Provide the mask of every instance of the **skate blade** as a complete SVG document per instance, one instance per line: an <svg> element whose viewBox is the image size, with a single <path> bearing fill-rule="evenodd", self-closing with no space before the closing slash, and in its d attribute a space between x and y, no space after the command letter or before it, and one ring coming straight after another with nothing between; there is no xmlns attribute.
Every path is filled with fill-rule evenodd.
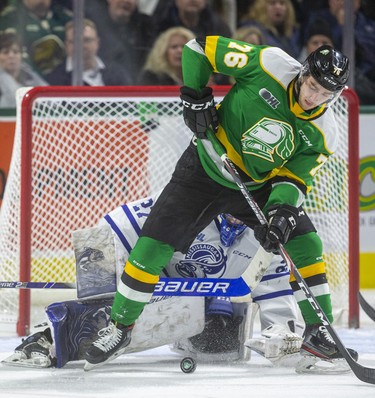
<svg viewBox="0 0 375 398"><path fill-rule="evenodd" d="M332 374L332 375L345 373L350 372L350 367L344 359L325 360L312 356L302 356L299 362L297 363L295 371L300 374L316 374L321 375Z"/></svg>
<svg viewBox="0 0 375 398"><path fill-rule="evenodd" d="M34 357L28 359L23 356L16 353L7 358L0 362L3 364L7 366L21 367L28 368L48 368L52 366L52 364L50 358L43 356L32 356Z"/></svg>
<svg viewBox="0 0 375 398"><path fill-rule="evenodd" d="M86 360L84 366L84 371L90 371L96 368L100 367L105 364L111 361L112 361L125 352L126 348L127 347L124 347L122 348L116 352L106 360L105 361L94 364L95 363L91 363Z"/></svg>
<svg viewBox="0 0 375 398"><path fill-rule="evenodd" d="M301 359L301 356L299 352L298 353L294 353L281 355L279 357L275 358L269 358L269 359L275 367L290 368L295 368Z"/></svg>

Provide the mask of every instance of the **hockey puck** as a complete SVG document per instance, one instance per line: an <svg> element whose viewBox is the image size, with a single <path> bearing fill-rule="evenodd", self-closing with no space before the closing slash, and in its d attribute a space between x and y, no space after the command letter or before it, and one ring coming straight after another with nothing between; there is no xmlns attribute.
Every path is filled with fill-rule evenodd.
<svg viewBox="0 0 375 398"><path fill-rule="evenodd" d="M196 370L197 364L195 360L193 358L189 357L186 357L182 359L180 363L180 367L183 373L192 373Z"/></svg>

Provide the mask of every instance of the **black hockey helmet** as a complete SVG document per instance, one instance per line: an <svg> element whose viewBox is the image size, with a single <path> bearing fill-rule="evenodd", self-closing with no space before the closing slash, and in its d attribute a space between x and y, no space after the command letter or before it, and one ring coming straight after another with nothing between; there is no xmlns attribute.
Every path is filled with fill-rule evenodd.
<svg viewBox="0 0 375 398"><path fill-rule="evenodd" d="M302 66L302 75L312 75L318 83L327 90L334 92L341 91L345 86L349 77L349 59L340 52L328 45L323 45L309 55Z"/></svg>

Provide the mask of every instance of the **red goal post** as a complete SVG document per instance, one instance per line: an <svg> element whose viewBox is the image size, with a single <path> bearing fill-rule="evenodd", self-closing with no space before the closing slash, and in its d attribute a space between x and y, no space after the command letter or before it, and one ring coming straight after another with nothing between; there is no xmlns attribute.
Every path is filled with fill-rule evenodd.
<svg viewBox="0 0 375 398"><path fill-rule="evenodd" d="M192 135L182 121L178 87L39 87L22 92L17 113L17 123L11 167L0 216L0 280L75 282L74 254L70 242L72 230L92 226L107 212L127 201L135 200L159 191L167 182L179 156L187 145ZM306 203L307 210L327 246L327 269L337 320L353 327L358 326L359 310L357 295L359 288L358 265L359 259L358 100L354 92L348 89L334 106L339 125L341 143L335 160L330 161L326 172L325 165L316 178L315 196L310 194ZM30 290L0 289L0 323L16 322L18 335L26 335L30 325ZM214 92L217 99L223 96L230 87L215 87Z"/></svg>

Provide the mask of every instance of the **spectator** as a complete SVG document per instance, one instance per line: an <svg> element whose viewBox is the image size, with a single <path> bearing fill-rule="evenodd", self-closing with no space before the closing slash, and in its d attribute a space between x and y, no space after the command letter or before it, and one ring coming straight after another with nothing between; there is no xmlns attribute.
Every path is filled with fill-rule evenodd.
<svg viewBox="0 0 375 398"><path fill-rule="evenodd" d="M174 27L168 29L159 35L152 48L139 79L139 84L144 85L183 85L181 60L183 47L189 40L194 39L195 35L191 31L181 27Z"/></svg>
<svg viewBox="0 0 375 398"><path fill-rule="evenodd" d="M64 53L65 24L72 19L72 12L54 3L52 5L52 0L23 0L17 6L10 5L4 9L0 16L0 31L14 31L19 34L24 45L29 61L33 67L41 73L46 74L63 61Z"/></svg>
<svg viewBox="0 0 375 398"><path fill-rule="evenodd" d="M16 108L16 90L21 87L26 86L43 86L47 84L29 65L23 62L21 53L22 45L19 36L15 33L0 33L0 108Z"/></svg>
<svg viewBox="0 0 375 398"><path fill-rule="evenodd" d="M328 0L328 6L312 12L305 27L305 29L303 33L304 41L306 40L306 35L312 24L315 24L316 20L323 20L330 26L332 33L332 37L334 46L338 49L342 50L342 27L344 23L344 0ZM355 12L359 6L359 0L354 0Z"/></svg>
<svg viewBox="0 0 375 398"><path fill-rule="evenodd" d="M300 31L296 21L294 9L291 0L256 0L249 11L247 20L241 25L246 26L254 25L260 28L265 39L265 44L278 47L282 49L294 58L298 57L300 50Z"/></svg>
<svg viewBox="0 0 375 398"><path fill-rule="evenodd" d="M265 40L263 35L261 31L258 27L254 26L244 26L239 28L237 28L232 37L237 40L243 41L249 43L257 45L263 45L265 44Z"/></svg>
<svg viewBox="0 0 375 398"><path fill-rule="evenodd" d="M357 50L356 55L356 65L370 80L375 81L375 20L368 12L370 11L369 6L364 7L365 14L359 6L361 5L361 1L357 0L359 4L355 15L355 41ZM375 7L373 4L372 7Z"/></svg>
<svg viewBox="0 0 375 398"><path fill-rule="evenodd" d="M375 81L375 20L361 10L361 0L353 0L353 8L355 15L354 26L356 53L356 68L359 68L364 75ZM308 25L307 30L318 20L325 20L330 26L332 33L333 44L338 49L342 49L343 31L343 27L345 19L345 5L344 0L328 0L328 8L319 10L312 14ZM367 5L366 10L368 11Z"/></svg>
<svg viewBox="0 0 375 398"><path fill-rule="evenodd" d="M333 41L332 32L330 27L326 21L322 19L317 19L314 24L310 25L310 27L305 36L305 42L303 43L303 47L300 55L298 59L302 63L307 57L310 53L318 48L323 45L327 44L333 47Z"/></svg>
<svg viewBox="0 0 375 398"><path fill-rule="evenodd" d="M131 79L124 66L115 64L105 64L97 55L100 44L96 26L91 20L84 19L83 24L83 79L84 85L95 86L101 86L106 85L110 86L117 85L127 85L131 84ZM66 38L65 43L67 56L65 62L61 64L46 77L48 81L51 85L72 85L72 75L73 63L72 59L73 53L73 46L74 30L73 23L69 22L66 26Z"/></svg>
<svg viewBox="0 0 375 398"><path fill-rule="evenodd" d="M159 33L173 26L182 26L192 31L196 36L219 35L227 37L231 37L231 31L227 24L216 14L213 12L207 4L207 0L173 0L170 4L165 6L164 11L159 18L158 14L154 14L154 17L157 21Z"/></svg>
<svg viewBox="0 0 375 398"><path fill-rule="evenodd" d="M142 68L156 36L156 30L153 18L138 11L138 0L107 0L107 4L97 3L95 7L92 5L86 7L87 16L96 23L101 41L101 46L99 51L99 55L105 63L110 63L114 62L125 66L131 75L132 83L136 82L139 72Z"/></svg>
<svg viewBox="0 0 375 398"><path fill-rule="evenodd" d="M163 2L165 6L163 9L164 12L159 13L156 11L153 18L157 21L158 31L162 32L172 27L179 26L183 27L192 31L196 37L203 37L207 35L222 35L227 37L231 37L231 31L227 24L216 14L213 12L207 4L207 0L173 0L169 2L165 1ZM212 84L223 85L229 84L229 78L224 75L216 73L212 75L211 82Z"/></svg>
<svg viewBox="0 0 375 398"><path fill-rule="evenodd" d="M298 22L300 27L305 27L312 13L316 12L316 11L327 7L328 0L313 0L315 1L307 0L291 0L295 11L296 19ZM301 42L303 39L302 34L301 36Z"/></svg>

